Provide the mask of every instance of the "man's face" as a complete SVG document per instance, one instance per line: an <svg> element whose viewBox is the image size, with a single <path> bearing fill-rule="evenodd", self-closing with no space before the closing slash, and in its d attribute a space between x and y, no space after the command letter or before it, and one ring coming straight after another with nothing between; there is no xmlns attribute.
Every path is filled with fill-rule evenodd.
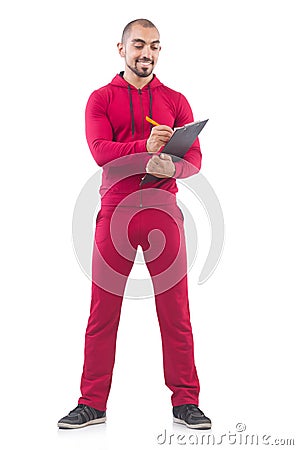
<svg viewBox="0 0 298 450"><path fill-rule="evenodd" d="M159 32L154 28L146 28L139 25L132 26L132 28L126 38L125 42L121 44L118 44L119 53L125 59L126 69L131 71L139 77L145 78L151 75L158 59L160 49Z"/></svg>

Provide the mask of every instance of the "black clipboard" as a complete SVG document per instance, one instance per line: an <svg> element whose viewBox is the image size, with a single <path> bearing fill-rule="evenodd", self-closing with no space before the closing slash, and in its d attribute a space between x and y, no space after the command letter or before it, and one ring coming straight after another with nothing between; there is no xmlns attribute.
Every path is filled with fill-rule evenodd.
<svg viewBox="0 0 298 450"><path fill-rule="evenodd" d="M208 121L209 119L201 121L197 121L183 126L176 129L173 134L171 138L164 147L161 153L170 154L172 158L173 162L178 161L183 158L185 154L191 146ZM141 181L140 185L146 184L151 181L159 181L167 179L165 178L158 178L153 175L149 174L145 174Z"/></svg>

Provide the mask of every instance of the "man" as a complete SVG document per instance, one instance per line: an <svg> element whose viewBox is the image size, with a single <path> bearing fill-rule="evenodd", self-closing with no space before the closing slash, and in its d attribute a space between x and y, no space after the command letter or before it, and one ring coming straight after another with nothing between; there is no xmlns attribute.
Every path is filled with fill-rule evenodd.
<svg viewBox="0 0 298 450"><path fill-rule="evenodd" d="M88 101L86 109L86 136L92 155L99 166L103 167L101 193L101 208L96 219L95 239L92 266L92 294L90 314L85 337L85 357L81 385L81 395L76 408L58 422L59 428L77 428L92 424L105 422L107 401L111 385L115 357L116 339L122 301L126 282L133 265L138 245L142 247L146 264L151 275L162 341L165 383L172 392L173 420L191 428L210 429L211 422L198 407L199 383L194 360L193 339L189 311L187 280L187 264L183 220L183 215L176 202L177 185L175 178L184 178L200 171L201 153L198 138L182 159L174 162L170 155L161 154L162 149L172 136L173 128L182 126L193 121L193 115L185 97L162 84L153 73L161 50L159 32L152 22L143 18L131 21L125 28L117 50L125 62L125 70L114 77L111 83L93 92ZM149 183L141 184L146 172L157 177ZM146 119L146 115L163 125L152 126Z"/></svg>

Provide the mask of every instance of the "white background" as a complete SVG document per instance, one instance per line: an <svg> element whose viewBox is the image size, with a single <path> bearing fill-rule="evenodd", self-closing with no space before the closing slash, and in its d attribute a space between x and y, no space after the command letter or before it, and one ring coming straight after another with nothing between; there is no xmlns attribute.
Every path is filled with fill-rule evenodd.
<svg viewBox="0 0 298 450"><path fill-rule="evenodd" d="M99 449L180 447L176 435L190 432L185 427L172 424L170 392L164 385L160 337L153 299L140 301L124 299L119 330L115 369L107 414L107 424L74 431L57 431L56 421L76 406L83 360L84 333L89 312L90 283L78 266L72 247L71 227L74 204L83 184L98 170L86 143L84 132L84 111L87 98L93 90L109 82L124 66L115 49L124 25L132 19L143 17L151 19L161 31L162 50L156 72L161 81L186 95L197 119L210 118L201 138L203 157L202 172L215 189L225 216L226 238L223 256L213 276L202 286L191 283L189 294L195 345L196 362L201 384L200 407L213 419L213 434L235 432L236 423L246 423L246 433L297 438L297 389L296 305L297 299L297 71L297 22L295 1L214 1L106 2L86 0L19 1L1 2L1 258L1 437L6 449ZM165 430L175 435L176 443L159 445L156 437Z"/></svg>

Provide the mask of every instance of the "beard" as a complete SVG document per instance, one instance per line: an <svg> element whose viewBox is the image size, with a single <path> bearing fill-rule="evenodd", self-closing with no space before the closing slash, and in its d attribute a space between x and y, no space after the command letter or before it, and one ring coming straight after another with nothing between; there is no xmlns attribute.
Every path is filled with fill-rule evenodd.
<svg viewBox="0 0 298 450"><path fill-rule="evenodd" d="M133 67L126 62L127 67L136 75L139 77L144 78L149 76L152 74L154 66L154 64L152 60L143 60L141 61L146 62L150 61L153 63L147 66L149 67L144 67L140 69L137 68L137 63L140 61L136 59L135 64Z"/></svg>

